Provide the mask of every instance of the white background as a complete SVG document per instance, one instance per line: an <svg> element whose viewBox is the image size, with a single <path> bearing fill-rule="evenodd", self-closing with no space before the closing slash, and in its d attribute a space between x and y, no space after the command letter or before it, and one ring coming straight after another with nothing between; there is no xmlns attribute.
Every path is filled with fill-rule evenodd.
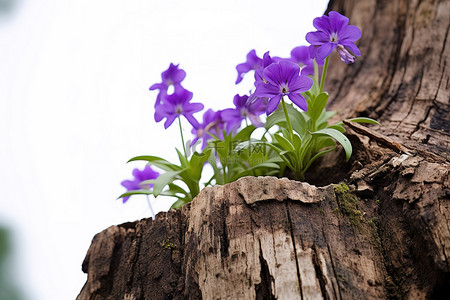
<svg viewBox="0 0 450 300"><path fill-rule="evenodd" d="M235 93L245 93L252 88L252 74L236 87L236 64L244 62L247 52L255 48L259 56L270 49L272 55L287 57L294 46L305 45L304 35L312 28L312 18L322 15L327 5L326 0L314 1L285 0L273 1L241 1L122 0L23 0L15 1L10 14L0 14L0 224L13 230L15 278L27 299L74 299L87 278L81 270L81 264L94 234L114 224L150 217L145 198L133 197L124 205L117 198L124 190L119 183L124 179L130 179L133 167L143 167L143 163L125 164L130 157L146 154L163 156L170 160L176 160L174 147L180 145L176 125L166 131L153 120L153 105L157 93L148 91L149 85L160 81L160 74L171 62L178 63L188 73L183 86L194 93L194 101L204 103L207 108L219 109L231 106ZM168 199L157 199L157 210L165 210L172 204ZM190 128L186 122L185 135L190 136Z"/></svg>

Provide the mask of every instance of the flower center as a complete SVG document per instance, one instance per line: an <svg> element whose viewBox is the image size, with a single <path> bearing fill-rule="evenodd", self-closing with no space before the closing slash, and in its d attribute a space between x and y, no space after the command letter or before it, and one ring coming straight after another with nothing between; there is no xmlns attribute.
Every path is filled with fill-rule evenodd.
<svg viewBox="0 0 450 300"><path fill-rule="evenodd" d="M330 36L330 42L338 42L339 40L337 34L338 33L333 32Z"/></svg>
<svg viewBox="0 0 450 300"><path fill-rule="evenodd" d="M288 93L289 93L289 88L286 84L282 84L280 87L281 89L281 93L285 94Z"/></svg>
<svg viewBox="0 0 450 300"><path fill-rule="evenodd" d="M246 108L241 108L240 112L242 117L247 117L248 113Z"/></svg>
<svg viewBox="0 0 450 300"><path fill-rule="evenodd" d="M181 105L177 105L175 108L175 113L177 114L181 114L183 113L183 109Z"/></svg>

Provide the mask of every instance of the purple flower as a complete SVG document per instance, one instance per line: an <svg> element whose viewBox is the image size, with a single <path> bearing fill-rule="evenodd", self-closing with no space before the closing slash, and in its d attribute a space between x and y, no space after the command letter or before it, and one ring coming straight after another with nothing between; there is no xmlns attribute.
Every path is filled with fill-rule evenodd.
<svg viewBox="0 0 450 300"><path fill-rule="evenodd" d="M158 89L159 91L155 105L156 106L161 103L161 100L167 95L168 89L172 85L176 88L180 87L182 82L186 76L186 72L183 70L178 68L179 65L175 65L171 63L168 69L161 74L162 82L154 84L148 90L153 90ZM161 120L155 120L158 122Z"/></svg>
<svg viewBox="0 0 450 300"><path fill-rule="evenodd" d="M179 65L175 65L171 63L168 69L161 74L162 81L163 82L154 84L148 89L152 90L159 89L161 92L162 90L167 91L168 87L172 85L177 85L181 83L184 79L187 73L183 70L178 68Z"/></svg>
<svg viewBox="0 0 450 300"><path fill-rule="evenodd" d="M270 55L268 50L264 55L263 58L262 65L259 69L255 70L255 84L254 82L255 88L259 82L263 82L264 81L263 77L263 73L264 69L273 63L279 62L281 59L277 57L273 57L273 59Z"/></svg>
<svg viewBox="0 0 450 300"><path fill-rule="evenodd" d="M295 47L291 52L291 57L289 60L296 63L302 68L301 70L301 74L304 75L314 75L314 68L313 59L311 59L309 54L308 47L306 46L298 46L300 47Z"/></svg>
<svg viewBox="0 0 450 300"><path fill-rule="evenodd" d="M237 84L241 82L245 73L247 73L252 70L256 70L260 68L261 68L263 60L257 56L255 50L251 50L247 55L246 59L247 59L245 63L238 64L236 67L237 73L238 71L238 76L236 81L235 83Z"/></svg>
<svg viewBox="0 0 450 300"><path fill-rule="evenodd" d="M192 92L185 89L178 85L173 94L167 95L162 99L161 103L155 106L155 120L158 122L165 118L166 118L164 125L166 129L173 123L176 118L182 115L186 118L193 127L195 128L200 125L193 115L195 113L200 111L204 108L203 104L199 103L191 103L190 101L193 96Z"/></svg>
<svg viewBox="0 0 450 300"><path fill-rule="evenodd" d="M300 93L307 91L310 89L313 83L312 79L303 75L299 75L300 67L296 64L287 60L283 60L277 63L274 63L264 69L263 76L264 80L268 83L262 82L258 83L254 94L258 97L265 97L269 98L266 109L266 114L269 115L276 109L283 96L287 95L291 101L302 109L306 111L307 107L306 101Z"/></svg>
<svg viewBox="0 0 450 300"><path fill-rule="evenodd" d="M203 142L202 145L203 150L207 144L207 140L212 139L212 136L208 133L210 133L222 139L223 137L223 131L224 123L221 117L222 110L216 112L209 108L203 115L203 123L198 126L193 128L192 132L195 136L194 140L192 141L191 145L193 145L201 138Z"/></svg>
<svg viewBox="0 0 450 300"><path fill-rule="evenodd" d="M311 45L309 49L311 57L315 57L317 61L321 61L331 54L334 49L337 49L341 59L344 63L352 63L355 61L355 57L347 50L347 48L357 56L362 55L354 43L356 41L361 38L361 30L356 26L352 25L348 25L349 19L337 12L331 11L328 16L319 17L314 19L313 24L318 31L314 32L310 32L306 35L306 39Z"/></svg>
<svg viewBox="0 0 450 300"><path fill-rule="evenodd" d="M262 99L258 97L255 101L250 101L249 97L245 95L240 97L238 94L234 96L233 102L236 108L232 108L223 110L221 115L226 125L227 132L233 132L240 128L242 121L248 117L254 126L259 127L263 126L263 124L260 120L258 116L265 112L265 106Z"/></svg>
<svg viewBox="0 0 450 300"><path fill-rule="evenodd" d="M121 185L125 187L128 191L126 192L131 191L143 189L149 189L154 185L152 184L141 184L141 182L152 179L157 179L160 174L152 169L149 165L146 165L144 169L141 172L139 169L135 168L132 173L135 179L131 180L125 180L121 182ZM125 203L130 197L131 196L127 196L123 198L123 203Z"/></svg>

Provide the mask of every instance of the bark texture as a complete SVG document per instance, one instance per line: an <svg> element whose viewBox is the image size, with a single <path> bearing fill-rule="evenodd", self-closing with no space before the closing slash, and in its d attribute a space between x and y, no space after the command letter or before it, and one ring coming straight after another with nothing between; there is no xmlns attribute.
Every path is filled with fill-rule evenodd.
<svg viewBox="0 0 450 300"><path fill-rule="evenodd" d="M363 57L350 67L338 62L331 62L326 88L331 94L331 108L339 111L339 118L366 116L378 119L384 125L370 128L349 124L349 136L354 146L354 155L348 163L343 163L343 153L332 153L316 164L305 183L270 177L245 177L231 184L204 189L192 203L181 210L158 214L156 220L143 220L111 227L96 235L83 263L83 270L89 276L77 299L447 299L450 294L450 177L449 173L450 111L450 1L416 0L336 0L330 2L329 10L336 10L348 16L352 23L362 28L363 36L359 44Z"/></svg>

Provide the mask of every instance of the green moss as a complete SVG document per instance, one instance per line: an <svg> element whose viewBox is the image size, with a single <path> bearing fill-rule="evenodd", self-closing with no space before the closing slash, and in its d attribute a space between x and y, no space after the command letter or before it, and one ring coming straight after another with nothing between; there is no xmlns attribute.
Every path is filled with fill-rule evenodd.
<svg viewBox="0 0 450 300"><path fill-rule="evenodd" d="M338 205L339 203L339 208L343 215L346 215L354 226L361 228L361 212L358 208L358 199L356 195L352 194L349 187L343 181L339 184L333 185L337 197Z"/></svg>
<svg viewBox="0 0 450 300"><path fill-rule="evenodd" d="M161 244L162 247L166 249L176 249L177 247L177 245L171 241L171 237L169 237L165 239Z"/></svg>

